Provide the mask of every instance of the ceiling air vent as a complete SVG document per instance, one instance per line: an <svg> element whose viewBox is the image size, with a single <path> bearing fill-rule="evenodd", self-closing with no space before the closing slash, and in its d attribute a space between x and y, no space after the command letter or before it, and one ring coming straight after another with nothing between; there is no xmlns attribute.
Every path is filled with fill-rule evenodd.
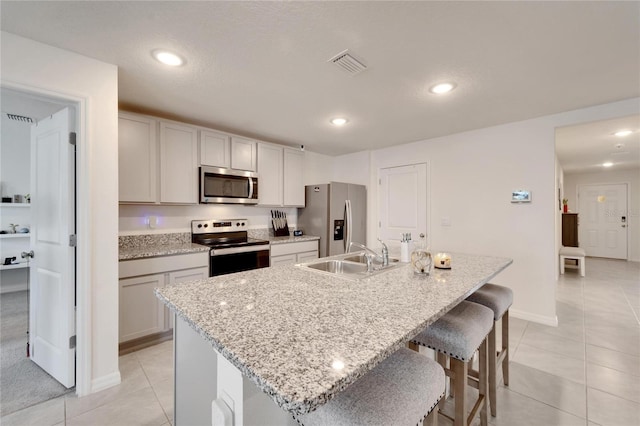
<svg viewBox="0 0 640 426"><path fill-rule="evenodd" d="M363 71L367 68L363 63L350 54L348 50L345 50L332 58L328 61L334 64L343 70L352 75L358 74Z"/></svg>
<svg viewBox="0 0 640 426"><path fill-rule="evenodd" d="M6 113L7 118L11 120L23 122L32 123L35 121L32 118L24 116L14 114Z"/></svg>

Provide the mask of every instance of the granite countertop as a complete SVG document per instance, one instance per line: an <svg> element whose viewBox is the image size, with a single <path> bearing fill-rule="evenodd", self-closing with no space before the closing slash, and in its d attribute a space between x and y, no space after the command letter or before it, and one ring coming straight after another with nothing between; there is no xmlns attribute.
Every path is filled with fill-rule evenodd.
<svg viewBox="0 0 640 426"><path fill-rule="evenodd" d="M281 244L301 242L319 240L321 237L309 235L295 236L294 237L292 233L290 236L284 236L280 237L270 236L268 239L271 244Z"/></svg>
<svg viewBox="0 0 640 426"><path fill-rule="evenodd" d="M211 249L207 246L191 243L174 243L170 244L160 244L143 247L139 247L119 248L119 261L137 259L161 256L195 253L200 252L207 252Z"/></svg>
<svg viewBox="0 0 640 426"><path fill-rule="evenodd" d="M511 259L454 253L452 270L433 270L430 276L416 276L408 263L370 277L355 281L316 272L302 266L286 265L231 274L154 290L158 297L227 359L286 411L303 414L311 411L366 373L474 291L512 263Z"/></svg>

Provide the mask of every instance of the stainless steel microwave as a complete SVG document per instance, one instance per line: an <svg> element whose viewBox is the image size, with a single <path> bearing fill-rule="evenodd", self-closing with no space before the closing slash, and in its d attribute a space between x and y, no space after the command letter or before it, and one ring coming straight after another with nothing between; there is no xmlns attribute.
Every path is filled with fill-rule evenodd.
<svg viewBox="0 0 640 426"><path fill-rule="evenodd" d="M200 203L249 204L258 204L258 174L253 172L202 166L200 169Z"/></svg>

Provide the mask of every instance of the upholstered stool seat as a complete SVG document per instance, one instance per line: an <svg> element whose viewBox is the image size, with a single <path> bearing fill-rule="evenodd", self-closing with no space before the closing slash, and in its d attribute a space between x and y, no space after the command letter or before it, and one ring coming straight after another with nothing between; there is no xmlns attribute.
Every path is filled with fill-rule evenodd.
<svg viewBox="0 0 640 426"><path fill-rule="evenodd" d="M402 348L396 352L331 400L314 411L304 415L295 416L298 423L307 426L333 425L378 425L382 426L395 425L415 426L421 423L437 405L445 392L445 373L439 364L423 355L406 348ZM433 413L433 419L438 414Z"/></svg>
<svg viewBox="0 0 640 426"><path fill-rule="evenodd" d="M455 397L455 415L453 420L455 426L471 424L479 409L482 426L487 425L487 399L486 395L487 379L487 360L486 339L493 326L493 311L487 307L467 301L463 301L414 338L412 343L428 347L438 352L438 361L445 369L446 374L451 378ZM479 389L479 397L467 417L466 385L469 372L469 363L477 350L479 354L479 365L477 382L472 384ZM451 367L446 367L447 356Z"/></svg>
<svg viewBox="0 0 640 426"><path fill-rule="evenodd" d="M497 369L502 365L504 385L508 387L509 381L509 309L513 302L513 292L510 288L488 283L483 286L465 300L480 304L489 308L493 311L494 317L494 323L488 339L489 386L489 395L491 415L495 417L497 412ZM499 321L502 318L502 341L500 351L497 351L496 334L495 322Z"/></svg>
<svg viewBox="0 0 640 426"><path fill-rule="evenodd" d="M575 260L578 262L580 270L580 274L583 278L585 275L585 260L586 254L585 250L578 247L566 247L562 246L559 252L560 258L560 273L563 274L565 273L565 260L568 259Z"/></svg>

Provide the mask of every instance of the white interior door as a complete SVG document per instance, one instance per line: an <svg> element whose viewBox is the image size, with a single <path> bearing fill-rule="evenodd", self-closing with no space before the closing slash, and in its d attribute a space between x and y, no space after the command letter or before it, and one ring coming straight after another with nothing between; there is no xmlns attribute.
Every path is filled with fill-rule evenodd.
<svg viewBox="0 0 640 426"><path fill-rule="evenodd" d="M380 236L383 240L401 240L401 233L411 233L413 241L418 242L420 234L427 235L427 165L423 163L419 164L379 169L379 178L380 194L379 198L380 206L379 210L380 214L379 230Z"/></svg>
<svg viewBox="0 0 640 426"><path fill-rule="evenodd" d="M587 256L601 257L621 259L627 259L627 229L628 224L627 207L627 184L605 184L603 185L582 185L578 187L579 209L579 244L586 252Z"/></svg>
<svg viewBox="0 0 640 426"><path fill-rule="evenodd" d="M71 339L75 334L75 249L70 246L70 235L75 233L74 201L74 146L70 144L71 115L66 108L32 126L31 135L31 198L32 220L31 247L35 255L30 264L30 321L29 328L31 359L67 388L75 385L75 343Z"/></svg>

